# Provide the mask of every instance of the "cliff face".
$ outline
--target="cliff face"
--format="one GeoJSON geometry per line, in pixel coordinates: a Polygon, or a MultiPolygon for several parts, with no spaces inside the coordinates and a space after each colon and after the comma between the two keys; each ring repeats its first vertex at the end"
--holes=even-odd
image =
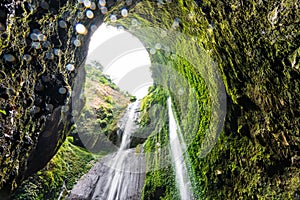
{"type": "MultiPolygon", "coordinates": [[[[299,118],[300,114],[299,95],[299,44],[299,2],[294,0],[260,1],[219,1],[177,1],[158,2],[144,1],[134,6],[131,1],[121,2],[107,1],[108,11],[120,14],[119,9],[126,5],[132,6],[131,16],[139,20],[140,25],[170,29],[174,23],[180,32],[197,37],[196,41],[209,53],[220,71],[228,96],[227,114],[224,132],[213,151],[207,158],[200,159],[196,156],[199,150],[196,142],[190,147],[193,163],[193,167],[204,193],[210,197],[254,197],[250,195],[272,195],[273,190],[279,193],[287,190],[294,191],[284,195],[299,196],[299,180],[292,177],[299,177],[299,118]],[[235,195],[228,191],[236,186],[235,195]],[[244,184],[244,189],[237,187],[244,184]],[[272,186],[266,188],[263,184],[272,186]]],[[[0,54],[1,58],[0,83],[0,166],[1,170],[0,179],[1,197],[11,192],[26,177],[43,167],[50,160],[64,140],[72,122],[71,112],[74,101],[79,99],[80,81],[76,81],[79,85],[74,86],[74,78],[84,79],[84,73],[82,69],[87,52],[92,27],[97,26],[102,23],[104,16],[97,5],[93,20],[85,17],[85,5],[74,0],[67,1],[49,0],[42,1],[32,0],[22,1],[5,0],[0,3],[0,54]],[[76,23],[83,23],[88,29],[88,33],[79,34],[75,29],[76,23]],[[81,46],[77,43],[76,39],[80,40],[81,46]]],[[[127,21],[120,21],[125,27],[130,28],[127,21]]],[[[191,72],[194,76],[196,81],[199,74],[191,72]]],[[[81,105],[79,100],[76,105],[81,105]]],[[[156,188],[150,188],[153,192],[156,188]]]]}
{"type": "MultiPolygon", "coordinates": [[[[103,20],[103,16],[98,8],[94,12],[94,19],[85,18],[85,6],[75,1],[58,1],[54,0],[40,1],[35,0],[21,1],[6,0],[0,2],[0,30],[1,36],[0,41],[1,45],[0,50],[1,57],[0,84],[0,134],[1,170],[0,181],[1,195],[3,196],[13,190],[22,180],[43,167],[50,160],[64,140],[72,122],[71,117],[72,104],[71,95],[74,99],[78,99],[79,92],[75,90],[79,88],[84,78],[84,72],[83,67],[88,48],[89,38],[92,34],[91,25],[99,26],[103,20]],[[77,23],[84,24],[88,29],[87,33],[79,34],[74,30],[77,23]],[[73,42],[76,38],[81,41],[81,46],[75,46],[73,42]],[[78,77],[78,86],[74,88],[74,78],[78,77]]],[[[113,5],[115,1],[107,1],[108,9],[113,5]]]]}

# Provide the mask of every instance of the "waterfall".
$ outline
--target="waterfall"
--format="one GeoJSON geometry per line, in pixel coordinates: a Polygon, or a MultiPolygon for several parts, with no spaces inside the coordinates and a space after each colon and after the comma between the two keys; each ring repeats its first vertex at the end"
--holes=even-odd
{"type": "Polygon", "coordinates": [[[177,186],[179,190],[180,194],[181,200],[188,200],[193,199],[193,195],[191,189],[191,185],[187,170],[187,168],[184,159],[184,154],[186,150],[186,146],[181,133],[179,125],[176,122],[173,111],[172,106],[171,98],[169,97],[167,101],[168,108],[169,122],[169,135],[171,152],[172,160],[174,164],[176,180],[177,186]]]}
{"type": "Polygon", "coordinates": [[[109,163],[110,168],[105,175],[100,177],[92,197],[92,199],[109,200],[118,200],[133,199],[132,194],[139,188],[137,188],[141,181],[138,172],[139,169],[138,158],[129,147],[130,146],[131,138],[130,136],[137,126],[135,122],[137,117],[137,110],[139,107],[139,102],[137,101],[129,106],[127,111],[121,122],[125,123],[121,143],[118,152],[114,155],[109,163]]]}

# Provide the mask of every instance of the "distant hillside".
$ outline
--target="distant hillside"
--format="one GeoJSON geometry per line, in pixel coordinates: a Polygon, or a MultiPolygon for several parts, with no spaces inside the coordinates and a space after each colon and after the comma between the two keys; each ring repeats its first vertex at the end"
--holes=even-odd
{"type": "Polygon", "coordinates": [[[118,142],[116,135],[118,129],[117,124],[123,112],[131,100],[135,100],[136,98],[122,91],[113,83],[111,79],[102,74],[100,64],[96,62],[86,66],[86,79],[83,90],[81,95],[84,97],[85,105],[80,115],[77,120],[76,126],[72,133],[76,145],[84,146],[89,150],[94,152],[107,151],[107,145],[114,144],[118,142]]]}

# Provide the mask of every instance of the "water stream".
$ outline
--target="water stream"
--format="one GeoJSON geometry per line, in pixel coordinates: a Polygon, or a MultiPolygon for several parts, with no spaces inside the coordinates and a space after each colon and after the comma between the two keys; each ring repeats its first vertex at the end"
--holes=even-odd
{"type": "Polygon", "coordinates": [[[110,168],[105,176],[100,177],[94,192],[92,199],[107,200],[122,200],[134,198],[131,195],[136,188],[140,181],[140,176],[136,172],[139,167],[138,165],[132,166],[132,163],[136,163],[136,159],[137,159],[131,149],[129,149],[131,138],[130,136],[137,126],[135,122],[137,117],[137,111],[140,105],[138,101],[129,106],[127,111],[125,115],[122,120],[124,126],[121,143],[118,151],[107,164],[111,167],[110,168]],[[137,169],[132,169],[132,167],[136,167],[137,169]]]}
{"type": "Polygon", "coordinates": [[[170,142],[171,154],[175,172],[177,186],[180,193],[181,200],[189,200],[193,199],[193,193],[192,195],[191,185],[187,169],[187,167],[184,160],[184,154],[186,151],[186,146],[181,133],[179,125],[176,122],[176,120],[174,116],[174,112],[172,108],[172,104],[170,96],[167,101],[168,108],[169,122],[169,132],[170,142]]]}
{"type": "MultiPolygon", "coordinates": [[[[115,200],[134,200],[141,199],[141,193],[145,178],[146,163],[143,154],[137,153],[134,148],[130,149],[131,136],[137,127],[138,111],[140,104],[138,101],[129,106],[124,116],[119,123],[120,128],[123,132],[120,146],[117,152],[104,157],[92,167],[89,173],[79,180],[72,191],[69,199],[115,200]]],[[[169,132],[171,156],[176,179],[176,186],[181,200],[192,200],[193,196],[187,166],[190,166],[188,162],[188,157],[186,154],[186,146],[179,126],[176,120],[174,111],[172,107],[171,97],[167,100],[169,120],[169,132]]]]}

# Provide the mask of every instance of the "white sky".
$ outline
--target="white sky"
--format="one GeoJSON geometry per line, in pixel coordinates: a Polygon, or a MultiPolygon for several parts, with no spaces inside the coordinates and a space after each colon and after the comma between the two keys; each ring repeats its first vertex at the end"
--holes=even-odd
{"type": "Polygon", "coordinates": [[[110,76],[113,81],[122,89],[125,90],[134,95],[139,99],[146,95],[148,88],[152,85],[152,81],[150,69],[151,62],[148,53],[141,42],[135,37],[129,33],[123,30],[119,30],[115,27],[109,26],[103,23],[95,32],[92,37],[90,42],[87,62],[95,60],[101,63],[104,68],[104,73],[110,76]]]}
{"type": "Polygon", "coordinates": [[[125,32],[126,31],[120,30],[117,29],[117,28],[110,26],[109,26],[104,23],[102,25],[98,27],[98,28],[93,34],[90,41],[88,54],[89,54],[96,49],[96,48],[107,40],[113,37],[125,32]]]}

